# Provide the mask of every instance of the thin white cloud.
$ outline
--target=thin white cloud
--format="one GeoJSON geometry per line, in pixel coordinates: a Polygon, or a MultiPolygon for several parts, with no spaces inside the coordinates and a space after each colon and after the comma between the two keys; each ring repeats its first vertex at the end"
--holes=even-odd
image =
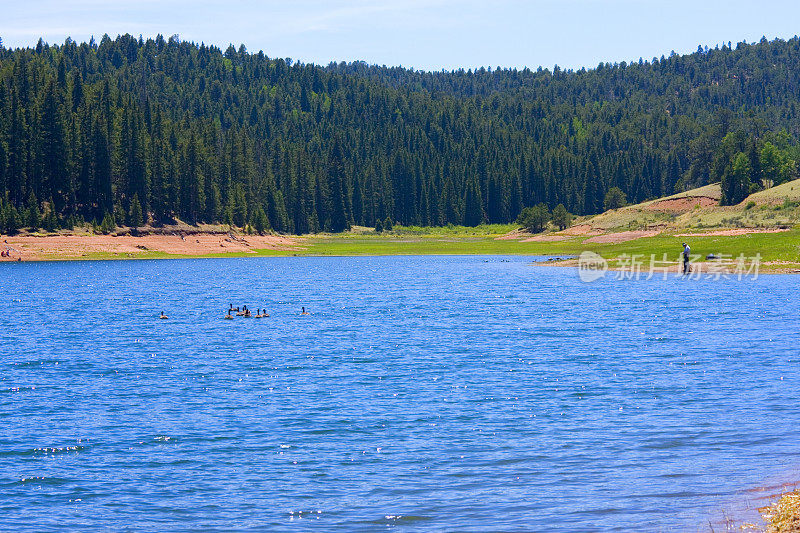
{"type": "Polygon", "coordinates": [[[210,29],[235,34],[260,28],[272,35],[286,36],[318,32],[334,32],[366,25],[391,27],[398,17],[412,18],[415,23],[425,25],[437,8],[459,4],[454,0],[336,0],[322,3],[317,1],[301,0],[296,2],[240,0],[222,4],[205,0],[145,0],[109,2],[105,0],[74,0],[68,3],[55,0],[39,0],[16,5],[5,11],[5,22],[0,22],[0,35],[9,38],[29,38],[36,39],[40,36],[70,36],[112,32],[148,33],[160,28],[169,33],[201,33],[210,29]]]}
{"type": "Polygon", "coordinates": [[[421,17],[417,22],[423,22],[426,14],[430,14],[431,9],[457,3],[453,0],[391,0],[389,1],[359,1],[337,2],[320,9],[318,5],[313,11],[297,13],[296,8],[281,11],[279,19],[281,23],[275,24],[275,29],[282,34],[289,34],[326,31],[337,31],[367,23],[374,24],[392,24],[399,15],[412,15],[417,14],[421,17]]]}

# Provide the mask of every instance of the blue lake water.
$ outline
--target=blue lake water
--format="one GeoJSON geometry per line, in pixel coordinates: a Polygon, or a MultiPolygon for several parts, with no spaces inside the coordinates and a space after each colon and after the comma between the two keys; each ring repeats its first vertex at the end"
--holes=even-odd
{"type": "Polygon", "coordinates": [[[574,270],[531,265],[531,257],[379,257],[375,258],[289,258],[0,264],[0,530],[57,530],[482,531],[702,531],[759,485],[795,476],[800,459],[800,291],[797,276],[762,276],[756,280],[605,280],[582,284],[574,270]],[[221,320],[229,304],[268,308],[270,318],[221,320]],[[170,320],[155,318],[164,309],[170,320]],[[299,316],[301,305],[313,314],[299,316]]]}

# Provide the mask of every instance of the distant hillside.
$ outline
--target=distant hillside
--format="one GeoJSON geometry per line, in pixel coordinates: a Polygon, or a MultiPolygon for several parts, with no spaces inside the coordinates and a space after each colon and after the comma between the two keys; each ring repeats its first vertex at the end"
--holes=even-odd
{"type": "Polygon", "coordinates": [[[683,231],[691,232],[718,229],[747,228],[751,229],[790,228],[800,223],[800,178],[747,196],[742,202],[732,206],[720,206],[721,189],[719,184],[713,184],[666,197],[608,211],[598,215],[581,219],[575,223],[587,231],[606,232],[653,230],[672,232],[683,231]]]}
{"type": "Polygon", "coordinates": [[[94,42],[0,50],[0,232],[26,226],[67,227],[82,219],[113,224],[167,223],[176,218],[191,223],[222,223],[288,232],[340,231],[353,224],[371,226],[381,219],[413,226],[512,222],[524,206],[564,204],[569,211],[582,215],[601,212],[606,192],[616,185],[635,203],[722,180],[722,202],[737,203],[759,183],[788,181],[797,177],[800,94],[800,40],[761,42],[625,64],[601,64],[590,70],[481,70],[428,73],[354,63],[320,67],[248,53],[244,47],[221,49],[161,37],[145,41],[126,36],[94,42]]]}

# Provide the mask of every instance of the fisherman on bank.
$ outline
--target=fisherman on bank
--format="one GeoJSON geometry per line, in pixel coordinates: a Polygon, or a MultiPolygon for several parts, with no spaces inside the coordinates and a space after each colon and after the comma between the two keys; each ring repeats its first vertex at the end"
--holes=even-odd
{"type": "Polygon", "coordinates": [[[683,274],[688,274],[690,271],[690,256],[691,252],[690,247],[686,242],[682,243],[683,247],[683,253],[682,251],[683,259],[683,274]]]}

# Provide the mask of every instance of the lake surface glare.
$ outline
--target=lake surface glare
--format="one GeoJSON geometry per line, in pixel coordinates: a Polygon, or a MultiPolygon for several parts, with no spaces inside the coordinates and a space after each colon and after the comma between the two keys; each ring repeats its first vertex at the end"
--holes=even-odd
{"type": "Polygon", "coordinates": [[[4,530],[337,531],[705,531],[746,499],[749,489],[795,479],[800,461],[800,291],[797,277],[776,275],[742,280],[604,280],[582,284],[575,270],[531,265],[532,257],[456,257],[270,258],[0,264],[0,528],[4,530]],[[229,304],[268,309],[270,318],[222,320],[229,304]],[[162,309],[171,319],[156,319],[162,309]],[[302,305],[313,314],[299,316],[302,305]]]}

